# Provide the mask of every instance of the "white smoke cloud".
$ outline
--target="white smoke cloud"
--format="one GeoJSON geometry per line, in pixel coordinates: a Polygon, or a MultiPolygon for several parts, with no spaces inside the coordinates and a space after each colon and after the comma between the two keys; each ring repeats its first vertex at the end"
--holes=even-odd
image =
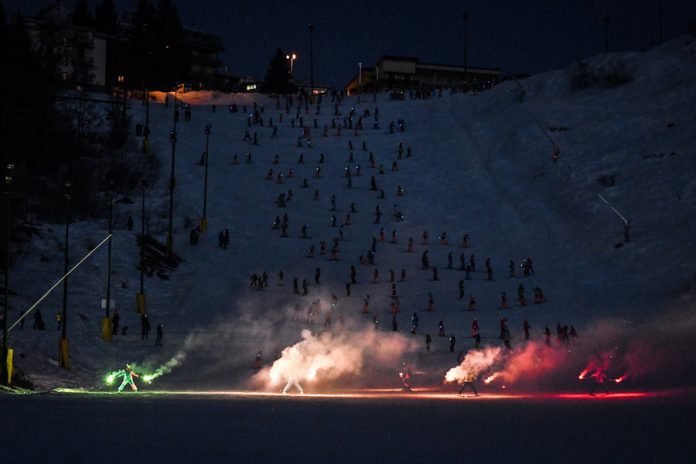
{"type": "Polygon", "coordinates": [[[255,376],[255,381],[262,384],[268,389],[275,387],[295,377],[301,382],[320,382],[324,384],[340,377],[362,374],[368,360],[371,367],[379,367],[387,364],[392,365],[405,354],[415,351],[417,343],[413,340],[398,334],[389,334],[379,333],[369,329],[359,332],[348,331],[336,333],[327,332],[316,334],[305,328],[301,333],[302,340],[282,350],[281,357],[274,362],[272,366],[264,369],[255,376]]]}
{"type": "Polygon", "coordinates": [[[495,363],[497,362],[501,354],[501,347],[486,347],[482,350],[470,350],[465,357],[461,364],[450,369],[445,375],[445,382],[457,382],[472,381],[484,372],[495,363]]]}

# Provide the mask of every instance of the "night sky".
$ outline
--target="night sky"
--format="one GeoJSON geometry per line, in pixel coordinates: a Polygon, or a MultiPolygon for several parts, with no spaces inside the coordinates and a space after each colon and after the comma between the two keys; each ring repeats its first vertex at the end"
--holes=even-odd
{"type": "MultiPolygon", "coordinates": [[[[315,81],[341,87],[358,71],[358,62],[370,67],[382,54],[416,56],[426,63],[463,64],[464,44],[463,11],[469,13],[469,66],[496,67],[506,72],[536,73],[563,67],[604,50],[604,16],[609,15],[609,51],[644,49],[658,43],[658,0],[472,0],[464,1],[442,0],[422,1],[406,0],[338,1],[322,0],[256,0],[252,1],[176,0],[184,26],[219,34],[223,38],[226,50],[222,58],[232,73],[244,77],[263,78],[268,63],[276,48],[295,51],[299,56],[294,66],[297,79],[309,79],[309,35],[307,23],[315,24],[315,81]]],[[[689,22],[696,23],[696,0],[663,0],[663,39],[685,34],[689,22]]],[[[3,0],[9,14],[18,11],[33,14],[41,7],[51,4],[51,0],[3,0]]],[[[121,0],[116,2],[121,11],[131,9],[136,0],[121,0]]],[[[94,10],[96,0],[89,3],[94,10]]]]}

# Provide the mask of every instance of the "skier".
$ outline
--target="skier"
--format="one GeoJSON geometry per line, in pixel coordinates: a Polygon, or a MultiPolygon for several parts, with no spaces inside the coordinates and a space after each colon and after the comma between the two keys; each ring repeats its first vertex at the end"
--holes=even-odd
{"type": "Polygon", "coordinates": [[[163,334],[163,324],[159,323],[158,323],[156,327],[156,337],[155,346],[162,346],[163,334]]]}
{"type": "Polygon", "coordinates": [[[408,392],[412,391],[411,386],[411,382],[412,372],[410,368],[405,361],[402,364],[402,369],[399,375],[402,381],[402,390],[408,392]]]}
{"type": "Polygon", "coordinates": [[[288,381],[284,389],[283,388],[282,394],[287,394],[290,389],[294,386],[298,391],[301,396],[303,394],[303,390],[298,381],[297,377],[295,375],[291,375],[288,377],[288,381]]]}
{"type": "Polygon", "coordinates": [[[508,308],[507,295],[505,291],[504,290],[501,294],[500,299],[500,305],[501,309],[506,309],[508,308]]]}
{"type": "Polygon", "coordinates": [[[431,346],[432,338],[430,334],[427,334],[426,337],[425,341],[426,345],[426,351],[429,352],[431,351],[431,346]]]}
{"type": "Polygon", "coordinates": [[[528,321],[526,320],[524,320],[523,327],[525,336],[525,340],[529,340],[530,336],[530,331],[531,327],[528,321]]]}
{"type": "Polygon", "coordinates": [[[252,368],[257,370],[260,369],[262,362],[262,351],[258,351],[255,357],[255,359],[253,363],[252,368]]]}
{"type": "Polygon", "coordinates": [[[462,299],[464,296],[464,290],[465,292],[464,284],[464,280],[460,280],[459,283],[459,299],[462,299]]]}
{"type": "Polygon", "coordinates": [[[424,269],[429,269],[428,250],[425,250],[422,255],[421,262],[422,263],[421,268],[424,269]]]}
{"type": "Polygon", "coordinates": [[[471,336],[475,338],[476,336],[480,334],[479,326],[477,317],[472,321],[471,332],[471,336]]]}
{"type": "Polygon", "coordinates": [[[145,312],[141,317],[141,339],[149,339],[150,324],[148,315],[145,312]]]}
{"type": "Polygon", "coordinates": [[[474,376],[470,373],[466,372],[463,378],[459,380],[460,388],[458,395],[462,396],[464,390],[467,386],[471,388],[474,393],[474,396],[479,396],[476,388],[473,382],[475,380],[474,376]]]}
{"type": "Polygon", "coordinates": [[[544,331],[545,341],[545,345],[549,347],[551,346],[551,332],[549,328],[547,327],[545,327],[544,331]]]}
{"type": "Polygon", "coordinates": [[[473,295],[470,295],[470,298],[468,306],[468,310],[471,311],[475,311],[476,309],[476,303],[475,299],[473,295]]]}
{"type": "Polygon", "coordinates": [[[444,320],[442,319],[441,318],[438,324],[438,336],[441,337],[446,337],[444,325],[444,320]]]}
{"type": "Polygon", "coordinates": [[[363,300],[363,306],[362,313],[367,313],[369,312],[369,308],[370,296],[368,293],[365,298],[363,300]]]}
{"type": "Polygon", "coordinates": [[[392,315],[392,330],[393,332],[397,332],[398,330],[398,324],[397,319],[395,311],[392,315]]]}
{"type": "Polygon", "coordinates": [[[456,339],[454,334],[449,336],[449,352],[454,352],[455,348],[456,339]]]}
{"type": "Polygon", "coordinates": [[[521,283],[518,287],[518,301],[521,306],[526,306],[525,290],[522,284],[521,283]]]}
{"type": "Polygon", "coordinates": [[[607,376],[602,368],[597,368],[593,374],[591,375],[591,379],[594,381],[590,383],[589,394],[590,396],[594,396],[595,388],[601,388],[605,394],[609,394],[605,381],[607,376]]]}
{"type": "Polygon", "coordinates": [[[416,335],[416,331],[418,326],[419,320],[419,318],[416,312],[414,312],[411,321],[412,319],[412,323],[411,334],[416,335]]]}
{"type": "Polygon", "coordinates": [[[508,350],[511,350],[511,343],[510,345],[511,339],[511,333],[508,327],[506,326],[505,326],[503,335],[504,345],[508,350]]]}
{"type": "Polygon", "coordinates": [[[122,392],[124,388],[128,385],[131,387],[132,391],[137,391],[138,389],[133,379],[140,376],[133,370],[132,364],[126,364],[126,368],[117,372],[115,375],[116,377],[121,376],[124,378],[121,384],[118,388],[118,392],[122,392]]]}

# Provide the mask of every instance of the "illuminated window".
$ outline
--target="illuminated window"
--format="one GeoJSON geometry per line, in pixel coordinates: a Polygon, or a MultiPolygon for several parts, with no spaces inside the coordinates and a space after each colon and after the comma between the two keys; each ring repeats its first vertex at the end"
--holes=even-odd
{"type": "Polygon", "coordinates": [[[117,78],[117,82],[120,83],[124,83],[125,81],[125,76],[123,75],[118,75],[117,78]]]}

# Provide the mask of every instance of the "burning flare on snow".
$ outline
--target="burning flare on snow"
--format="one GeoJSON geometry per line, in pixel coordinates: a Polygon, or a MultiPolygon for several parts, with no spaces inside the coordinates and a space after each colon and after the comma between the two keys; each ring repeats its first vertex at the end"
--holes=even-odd
{"type": "Polygon", "coordinates": [[[280,359],[276,360],[271,367],[260,372],[259,376],[270,381],[269,388],[286,382],[294,376],[301,382],[306,381],[311,382],[332,380],[344,375],[356,375],[361,372],[367,359],[376,364],[390,364],[407,352],[415,350],[416,342],[400,335],[384,337],[371,331],[335,334],[328,333],[314,334],[305,328],[301,333],[302,340],[282,350],[280,359]]]}
{"type": "Polygon", "coordinates": [[[499,358],[501,353],[501,348],[497,347],[487,347],[480,351],[476,350],[470,350],[460,365],[452,368],[445,374],[445,383],[468,381],[477,377],[496,362],[499,358]]]}

